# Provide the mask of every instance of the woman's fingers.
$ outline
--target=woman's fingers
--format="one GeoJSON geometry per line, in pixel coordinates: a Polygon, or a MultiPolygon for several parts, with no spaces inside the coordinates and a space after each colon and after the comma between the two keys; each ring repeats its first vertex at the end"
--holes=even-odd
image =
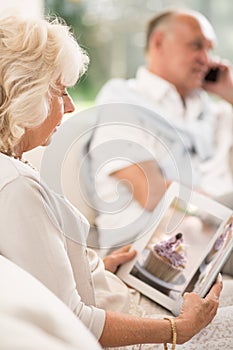
{"type": "Polygon", "coordinates": [[[219,299],[222,288],[222,279],[220,274],[216,281],[205,298],[201,298],[198,294],[192,292],[190,293],[185,293],[183,299],[184,299],[180,316],[176,319],[179,320],[177,325],[179,329],[178,336],[178,341],[182,343],[188,340],[211,322],[216,314],[218,307],[219,303],[219,299]]]}
{"type": "Polygon", "coordinates": [[[223,284],[222,286],[222,278],[221,274],[219,274],[215,283],[212,287],[208,294],[206,295],[205,299],[209,300],[213,299],[211,300],[219,300],[220,295],[222,288],[223,284]]]}
{"type": "Polygon", "coordinates": [[[112,252],[111,255],[116,255],[120,253],[128,252],[130,250],[131,246],[130,244],[125,246],[124,246],[112,252]]]}
{"type": "Polygon", "coordinates": [[[120,265],[125,263],[131,260],[135,257],[136,253],[136,251],[134,250],[129,251],[131,247],[131,245],[127,245],[113,252],[109,255],[105,257],[103,261],[104,261],[105,269],[114,273],[115,273],[117,269],[120,265]]]}

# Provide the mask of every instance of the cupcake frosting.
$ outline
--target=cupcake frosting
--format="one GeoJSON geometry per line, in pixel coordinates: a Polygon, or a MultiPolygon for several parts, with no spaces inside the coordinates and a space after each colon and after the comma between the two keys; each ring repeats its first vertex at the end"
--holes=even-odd
{"type": "Polygon", "coordinates": [[[175,267],[184,267],[187,261],[185,253],[182,246],[183,241],[183,237],[182,233],[179,233],[167,240],[162,241],[154,245],[153,250],[160,256],[162,256],[168,259],[171,264],[175,267]]]}
{"type": "Polygon", "coordinates": [[[221,249],[226,240],[228,234],[232,228],[232,223],[230,223],[222,234],[219,236],[214,245],[214,249],[217,251],[221,249]]]}

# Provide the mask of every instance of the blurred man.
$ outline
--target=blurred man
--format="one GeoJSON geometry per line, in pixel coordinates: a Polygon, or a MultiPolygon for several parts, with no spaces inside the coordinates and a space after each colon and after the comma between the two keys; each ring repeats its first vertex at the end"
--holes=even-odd
{"type": "MultiPolygon", "coordinates": [[[[120,79],[114,79],[107,83],[100,92],[97,98],[97,104],[120,102],[143,106],[156,112],[169,122],[175,129],[182,130],[189,136],[191,144],[190,153],[192,167],[199,174],[194,186],[213,196],[217,196],[232,191],[233,186],[229,158],[229,153],[232,146],[232,108],[230,104],[233,102],[231,70],[225,63],[213,61],[210,56],[215,43],[215,34],[210,22],[198,12],[183,10],[164,11],[149,22],[147,29],[146,54],[146,67],[139,67],[135,79],[126,80],[120,79]],[[210,68],[218,68],[218,77],[214,77],[214,81],[206,81],[205,77],[210,68]],[[226,101],[213,101],[205,91],[214,93],[226,101]]],[[[112,178],[125,181],[133,197],[132,201],[136,201],[140,206],[151,212],[155,207],[166,189],[168,182],[174,180],[173,174],[163,170],[159,163],[152,159],[146,159],[126,166],[113,167],[114,171],[109,172],[109,184],[112,188],[112,194],[115,190],[112,178]]],[[[111,215],[101,213],[97,220],[98,228],[109,227],[112,219],[111,215]]],[[[92,148],[104,138],[104,132],[99,128],[93,141],[92,148]]],[[[148,137],[145,133],[144,142],[148,144],[148,137]]],[[[101,194],[101,184],[97,191],[101,194]]],[[[151,150],[156,146],[151,143],[151,150]]],[[[179,167],[180,172],[186,170],[179,167]]],[[[115,128],[114,135],[119,131],[115,128]]],[[[139,144],[143,145],[142,137],[139,144]]],[[[121,220],[118,212],[118,222],[121,220]]],[[[103,186],[107,187],[106,181],[103,186]]],[[[107,134],[111,134],[109,129],[107,134]]]]}

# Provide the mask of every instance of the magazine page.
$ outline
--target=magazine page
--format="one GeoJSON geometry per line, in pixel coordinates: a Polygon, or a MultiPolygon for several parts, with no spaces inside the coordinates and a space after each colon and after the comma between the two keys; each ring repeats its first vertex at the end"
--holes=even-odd
{"type": "Polygon", "coordinates": [[[174,309],[174,304],[181,299],[182,295],[186,292],[194,291],[202,295],[207,292],[213,280],[223,264],[231,250],[233,242],[232,214],[231,210],[219,204],[204,196],[194,192],[191,197],[184,196],[181,199],[181,193],[178,189],[177,185],[167,193],[167,201],[160,219],[148,234],[133,246],[138,252],[137,256],[134,261],[129,263],[126,269],[123,267],[119,273],[124,280],[143,293],[157,302],[169,309],[174,309]],[[189,198],[188,201],[184,198],[189,198]]]}

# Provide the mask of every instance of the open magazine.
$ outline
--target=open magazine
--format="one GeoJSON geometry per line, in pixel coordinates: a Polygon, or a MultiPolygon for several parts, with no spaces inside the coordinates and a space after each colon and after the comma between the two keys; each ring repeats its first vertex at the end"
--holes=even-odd
{"type": "Polygon", "coordinates": [[[176,315],[179,313],[182,302],[183,293],[194,291],[203,297],[207,293],[230,253],[233,246],[233,212],[228,208],[201,194],[193,191],[174,182],[167,191],[163,199],[155,210],[158,218],[146,233],[131,246],[138,252],[136,257],[131,261],[121,266],[117,275],[128,284],[156,302],[168,309],[176,315]]]}

